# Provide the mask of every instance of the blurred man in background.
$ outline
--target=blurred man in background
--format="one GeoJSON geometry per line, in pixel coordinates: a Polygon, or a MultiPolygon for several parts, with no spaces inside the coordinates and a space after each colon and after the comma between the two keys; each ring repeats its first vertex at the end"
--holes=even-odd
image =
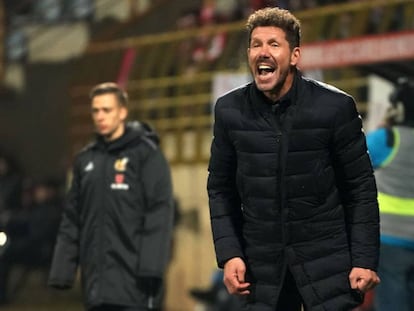
{"type": "Polygon", "coordinates": [[[381,222],[381,241],[380,262],[378,271],[382,281],[375,293],[375,311],[382,311],[396,310],[401,311],[414,311],[414,155],[414,82],[403,78],[398,81],[395,91],[390,95],[391,107],[387,112],[385,125],[367,134],[367,144],[374,168],[377,182],[381,222]]]}
{"type": "Polygon", "coordinates": [[[64,210],[56,245],[48,285],[62,289],[71,287],[74,281],[78,264],[81,269],[81,278],[86,308],[95,311],[132,311],[157,310],[161,308],[163,293],[163,278],[170,256],[174,212],[171,180],[169,166],[158,145],[158,137],[147,125],[138,122],[126,123],[128,113],[127,104],[127,95],[116,83],[104,83],[96,86],[90,93],[92,118],[96,129],[97,136],[95,142],[85,147],[77,156],[74,163],[72,184],[68,197],[68,203],[64,210]]]}

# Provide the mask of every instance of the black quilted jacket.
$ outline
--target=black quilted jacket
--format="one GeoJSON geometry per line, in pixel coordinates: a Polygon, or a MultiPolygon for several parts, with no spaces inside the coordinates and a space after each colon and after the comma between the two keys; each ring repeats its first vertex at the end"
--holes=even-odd
{"type": "Polygon", "coordinates": [[[128,124],[125,134],[118,139],[108,144],[100,138],[80,152],[75,159],[72,184],[68,197],[68,203],[64,211],[56,244],[48,284],[57,288],[67,288],[72,286],[76,275],[76,269],[80,268],[84,301],[87,308],[103,304],[137,307],[160,307],[162,295],[161,281],[170,258],[173,218],[173,202],[171,178],[168,164],[159,147],[155,133],[139,123],[128,124]]]}
{"type": "Polygon", "coordinates": [[[273,105],[252,83],[237,89],[219,98],[215,107],[214,137],[209,165],[208,190],[213,234],[217,260],[220,267],[231,257],[244,257],[248,270],[247,280],[253,283],[249,299],[252,303],[252,310],[264,310],[253,306],[266,305],[273,310],[277,302],[281,285],[287,266],[291,270],[309,311],[323,310],[332,311],[350,310],[361,302],[361,297],[350,289],[348,275],[353,266],[377,270],[379,239],[379,218],[375,180],[367,151],[361,120],[352,97],[333,87],[302,77],[298,71],[292,89],[277,105],[273,105]]]}

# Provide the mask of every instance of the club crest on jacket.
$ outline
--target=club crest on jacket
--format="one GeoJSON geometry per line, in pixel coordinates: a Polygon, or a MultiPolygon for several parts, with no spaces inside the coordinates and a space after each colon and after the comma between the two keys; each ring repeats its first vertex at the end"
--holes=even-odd
{"type": "Polygon", "coordinates": [[[125,158],[118,159],[115,161],[114,166],[115,170],[119,172],[124,172],[126,170],[126,166],[129,160],[127,157],[123,157],[125,158]]]}

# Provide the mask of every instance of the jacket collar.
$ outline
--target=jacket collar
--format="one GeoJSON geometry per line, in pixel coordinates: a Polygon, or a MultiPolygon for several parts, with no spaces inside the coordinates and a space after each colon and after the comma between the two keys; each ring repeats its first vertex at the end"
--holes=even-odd
{"type": "Polygon", "coordinates": [[[159,138],[155,131],[147,124],[143,122],[134,121],[126,123],[125,130],[122,136],[112,141],[108,142],[100,135],[96,135],[96,138],[94,146],[97,149],[110,151],[121,150],[130,146],[138,144],[144,138],[150,141],[155,145],[159,145],[159,138]]]}

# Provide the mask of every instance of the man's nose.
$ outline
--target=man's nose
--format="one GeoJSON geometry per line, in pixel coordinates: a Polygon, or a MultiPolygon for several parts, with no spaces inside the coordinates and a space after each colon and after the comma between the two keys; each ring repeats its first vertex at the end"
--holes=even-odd
{"type": "Polygon", "coordinates": [[[269,52],[269,47],[265,45],[263,46],[262,46],[259,52],[259,56],[264,58],[268,58],[270,53],[269,52]]]}
{"type": "Polygon", "coordinates": [[[104,113],[101,111],[97,111],[95,114],[95,119],[98,120],[102,120],[104,117],[104,113]]]}

